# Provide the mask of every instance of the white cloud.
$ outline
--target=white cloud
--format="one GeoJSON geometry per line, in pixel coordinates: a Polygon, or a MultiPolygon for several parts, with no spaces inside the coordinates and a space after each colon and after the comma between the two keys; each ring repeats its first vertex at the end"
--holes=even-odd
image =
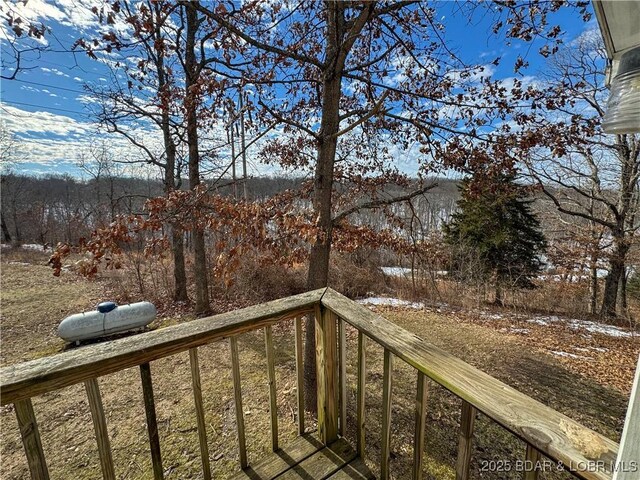
{"type": "Polygon", "coordinates": [[[87,94],[78,95],[75,99],[80,102],[84,104],[95,104],[99,103],[99,100],[94,96],[92,96],[87,94]]]}
{"type": "MultiPolygon", "coordinates": [[[[14,134],[20,144],[21,149],[25,154],[22,163],[35,164],[40,164],[44,166],[54,166],[60,164],[72,164],[77,161],[80,153],[88,150],[95,140],[98,133],[101,140],[107,141],[113,153],[115,158],[139,158],[140,152],[135,148],[124,138],[118,135],[100,132],[97,124],[90,121],[81,121],[65,115],[60,115],[42,111],[30,112],[0,102],[3,113],[3,120],[8,131],[14,134]]],[[[141,128],[134,131],[135,137],[149,145],[160,145],[156,132],[141,128]]]]}

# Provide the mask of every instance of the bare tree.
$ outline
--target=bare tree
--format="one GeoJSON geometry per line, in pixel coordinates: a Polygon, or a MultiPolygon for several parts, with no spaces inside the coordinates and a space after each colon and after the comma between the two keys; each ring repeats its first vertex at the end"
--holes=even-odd
{"type": "MultiPolygon", "coordinates": [[[[264,155],[289,168],[307,168],[313,178],[311,200],[317,235],[310,252],[307,286],[310,290],[328,285],[331,247],[334,234],[349,215],[365,208],[381,208],[412,196],[396,199],[385,196],[379,186],[391,183],[407,185],[407,180],[393,163],[390,145],[421,144],[422,173],[435,164],[458,168],[467,161],[500,163],[505,145],[505,137],[490,138],[480,133],[511,104],[494,84],[481,76],[485,66],[467,65],[456,56],[439,32],[445,27],[437,21],[437,9],[418,1],[379,2],[333,1],[292,3],[276,1],[266,5],[261,2],[245,2],[240,8],[231,2],[222,2],[213,10],[196,3],[197,8],[226,32],[219,44],[227,48],[226,62],[217,68],[219,75],[233,75],[258,89],[254,101],[265,124],[275,121],[281,126],[283,135],[268,144],[264,155]],[[443,115],[443,109],[450,109],[450,115],[443,115]]],[[[510,25],[507,35],[529,41],[547,27],[546,12],[560,7],[535,1],[522,4],[499,2],[492,5],[503,19],[496,19],[496,33],[505,25],[510,25]]],[[[308,319],[305,358],[306,392],[314,392],[314,323],[308,319]]],[[[315,398],[309,394],[306,408],[315,409],[315,398]]],[[[429,185],[417,189],[412,195],[421,195],[429,185]]],[[[549,29],[549,36],[557,36],[557,30],[549,29]]]]}
{"type": "MultiPolygon", "coordinates": [[[[532,177],[536,180],[546,195],[562,213],[583,219],[591,224],[594,236],[600,235],[597,225],[605,229],[603,241],[610,243],[608,250],[609,271],[605,283],[600,313],[606,316],[615,316],[623,311],[618,309],[619,289],[624,300],[625,267],[627,255],[640,224],[638,218],[640,202],[640,135],[605,135],[600,127],[607,95],[605,87],[605,52],[600,40],[590,36],[584,36],[551,57],[546,81],[549,85],[540,101],[548,110],[543,114],[536,116],[537,134],[544,137],[547,146],[532,152],[526,164],[532,177]]],[[[595,275],[596,258],[592,258],[591,275],[595,275]]]]}
{"type": "MultiPolygon", "coordinates": [[[[108,49],[119,49],[123,59],[111,64],[113,80],[109,88],[89,88],[89,92],[99,101],[99,109],[96,113],[100,122],[109,132],[117,133],[128,140],[142,155],[138,158],[122,159],[118,161],[147,164],[156,167],[162,172],[165,194],[169,195],[181,187],[183,166],[179,153],[179,145],[183,132],[182,119],[177,115],[179,96],[177,92],[177,82],[173,70],[177,61],[169,46],[177,40],[169,37],[173,32],[169,25],[177,7],[170,2],[154,2],[148,1],[136,6],[126,1],[110,14],[123,16],[134,26],[132,38],[120,38],[113,32],[101,39],[108,49]],[[158,129],[162,138],[163,151],[159,151],[138,135],[135,126],[147,122],[158,129]],[[127,58],[138,58],[138,69],[132,69],[127,58]],[[117,75],[124,75],[127,80],[123,85],[117,75]]],[[[188,301],[184,249],[184,232],[175,221],[171,226],[171,238],[174,280],[174,299],[178,301],[188,301]]],[[[98,58],[93,50],[94,44],[81,39],[76,43],[85,48],[91,57],[98,58]]]]}

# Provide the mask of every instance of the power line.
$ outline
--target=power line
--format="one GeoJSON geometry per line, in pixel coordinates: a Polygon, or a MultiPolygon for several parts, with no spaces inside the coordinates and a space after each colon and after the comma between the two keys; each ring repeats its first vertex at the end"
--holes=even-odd
{"type": "Polygon", "coordinates": [[[12,80],[13,81],[44,87],[52,88],[71,92],[85,94],[89,92],[78,90],[72,89],[64,87],[55,86],[53,85],[36,82],[18,79],[17,78],[12,80]]]}
{"type": "Polygon", "coordinates": [[[33,104],[24,102],[12,101],[3,100],[4,103],[28,106],[36,108],[41,108],[51,110],[55,110],[65,112],[72,113],[85,116],[89,116],[87,113],[71,110],[59,108],[33,104]]]}

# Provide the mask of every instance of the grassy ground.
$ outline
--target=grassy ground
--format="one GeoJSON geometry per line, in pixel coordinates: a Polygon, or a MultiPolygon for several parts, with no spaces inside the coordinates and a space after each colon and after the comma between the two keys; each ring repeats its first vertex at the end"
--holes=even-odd
{"type": "MultiPolygon", "coordinates": [[[[386,317],[533,397],[613,439],[619,440],[630,382],[624,374],[613,384],[597,373],[601,369],[613,370],[622,358],[626,364],[637,358],[637,342],[632,339],[617,339],[591,370],[573,368],[569,360],[559,360],[535,342],[543,340],[500,332],[499,325],[477,323],[462,316],[436,312],[384,311],[386,317]]],[[[67,276],[55,280],[46,266],[5,255],[2,264],[2,345],[1,362],[5,365],[58,352],[65,346],[55,335],[56,324],[68,314],[90,308],[103,296],[103,285],[67,276]]],[[[82,385],[77,385],[33,399],[52,478],[101,478],[90,415],[82,385]]],[[[202,478],[187,353],[152,362],[156,404],[166,478],[202,478]]],[[[118,478],[152,478],[138,369],[130,369],[99,379],[118,478]]],[[[200,348],[200,362],[211,460],[214,478],[225,478],[238,469],[234,407],[228,342],[221,342],[200,348]]],[[[242,386],[250,463],[269,452],[268,384],[262,332],[253,332],[240,337],[242,386]]],[[[426,478],[453,479],[460,402],[441,388],[431,384],[428,409],[426,478]]],[[[415,394],[415,372],[398,360],[395,364],[393,397],[392,470],[395,478],[409,478],[412,457],[413,405],[415,394]]],[[[280,439],[282,445],[295,436],[295,379],[292,330],[289,324],[273,329],[276,352],[280,439]]],[[[474,452],[474,478],[519,478],[519,474],[477,472],[485,460],[514,460],[523,457],[524,445],[481,415],[477,424],[474,452]]],[[[382,395],[382,348],[369,343],[367,354],[369,368],[367,380],[367,457],[374,471],[377,467],[382,395]]],[[[0,477],[10,479],[29,477],[13,410],[9,405],[0,412],[2,427],[0,477]]],[[[348,329],[349,415],[355,415],[356,333],[348,329]]],[[[187,321],[189,317],[161,319],[152,328],[187,321]]],[[[554,473],[541,478],[563,478],[554,473]]],[[[353,426],[356,419],[349,417],[348,426],[353,426]]],[[[347,435],[353,440],[354,432],[350,428],[347,435]]]]}

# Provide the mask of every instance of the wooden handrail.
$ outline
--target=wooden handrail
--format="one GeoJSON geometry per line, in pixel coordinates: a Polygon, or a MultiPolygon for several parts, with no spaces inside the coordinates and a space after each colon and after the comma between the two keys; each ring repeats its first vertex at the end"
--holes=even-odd
{"type": "Polygon", "coordinates": [[[236,335],[287,319],[313,312],[325,289],[319,289],[313,291],[189,322],[117,340],[96,344],[0,369],[0,404],[4,405],[62,388],[93,378],[112,373],[197,347],[232,335],[236,335]]]}
{"type": "MultiPolygon", "coordinates": [[[[390,478],[390,434],[394,355],[414,367],[418,374],[416,402],[415,444],[413,478],[421,479],[427,393],[426,376],[444,387],[463,400],[460,443],[456,479],[468,478],[472,448],[473,428],[476,411],[481,412],[527,443],[526,460],[536,463],[541,454],[560,462],[577,477],[585,479],[611,480],[611,473],[607,468],[614,464],[618,445],[612,441],[475,368],[331,289],[321,289],[310,292],[126,338],[93,345],[48,357],[0,369],[1,404],[14,403],[32,478],[48,479],[47,468],[30,397],[85,381],[92,413],[104,478],[114,477],[109,441],[96,377],[138,365],[141,371],[148,431],[155,479],[163,476],[149,361],[189,350],[204,478],[211,477],[196,347],[224,338],[230,341],[240,463],[242,469],[248,466],[246,451],[237,335],[264,327],[268,370],[273,449],[278,449],[277,411],[275,383],[275,358],[270,325],[282,320],[295,318],[295,333],[298,417],[298,431],[304,432],[302,378],[302,314],[315,315],[318,380],[318,430],[322,442],[328,445],[344,432],[346,417],[346,345],[345,322],[358,330],[357,453],[363,458],[365,454],[365,422],[366,342],[368,338],[384,347],[383,411],[381,477],[390,478]]],[[[528,471],[524,478],[531,480],[537,479],[537,471],[528,471]]]]}
{"type": "Polygon", "coordinates": [[[553,460],[560,462],[577,477],[590,480],[595,479],[602,480],[611,478],[609,467],[614,464],[618,447],[616,443],[543,404],[533,399],[402,328],[333,290],[328,288],[321,300],[323,306],[398,357],[453,393],[460,398],[553,460]]]}

